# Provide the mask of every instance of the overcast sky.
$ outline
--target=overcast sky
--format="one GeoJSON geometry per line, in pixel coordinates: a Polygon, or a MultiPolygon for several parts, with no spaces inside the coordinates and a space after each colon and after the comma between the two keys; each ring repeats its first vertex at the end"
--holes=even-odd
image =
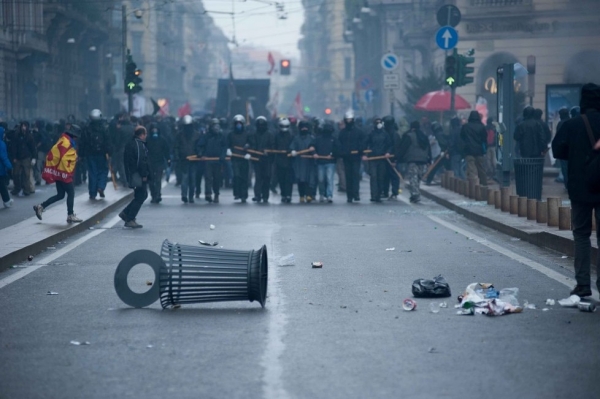
{"type": "Polygon", "coordinates": [[[233,37],[234,29],[231,15],[219,14],[217,12],[235,13],[235,36],[240,46],[248,45],[260,47],[281,52],[285,56],[299,58],[298,41],[301,37],[300,30],[304,17],[304,13],[301,0],[278,0],[279,4],[283,4],[287,19],[279,19],[278,17],[281,13],[276,10],[275,2],[267,0],[203,0],[206,11],[214,11],[211,15],[215,22],[229,38],[233,37]]]}

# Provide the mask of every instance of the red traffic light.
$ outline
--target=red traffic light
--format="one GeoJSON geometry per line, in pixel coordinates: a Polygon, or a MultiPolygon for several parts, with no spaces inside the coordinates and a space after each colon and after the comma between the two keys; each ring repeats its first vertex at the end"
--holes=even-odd
{"type": "Polygon", "coordinates": [[[285,67],[289,67],[290,63],[289,60],[282,60],[281,63],[282,66],[285,67]]]}
{"type": "Polygon", "coordinates": [[[333,111],[329,108],[326,108],[324,112],[325,112],[326,115],[330,115],[332,112],[333,111]]]}
{"type": "Polygon", "coordinates": [[[288,59],[284,59],[280,61],[280,75],[290,75],[291,71],[291,61],[288,59]]]}

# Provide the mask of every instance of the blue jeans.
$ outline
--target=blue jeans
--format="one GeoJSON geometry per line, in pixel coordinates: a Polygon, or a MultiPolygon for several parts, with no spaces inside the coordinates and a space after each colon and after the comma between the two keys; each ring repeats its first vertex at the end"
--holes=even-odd
{"type": "Polygon", "coordinates": [[[324,197],[331,198],[332,197],[334,176],[336,169],[336,163],[328,163],[326,164],[321,164],[317,165],[318,171],[318,176],[319,194],[324,197]]]}
{"type": "Polygon", "coordinates": [[[181,194],[182,198],[186,198],[193,199],[196,182],[196,167],[195,163],[187,160],[183,161],[180,161],[181,173],[182,173],[181,180],[181,194]]]}
{"type": "Polygon", "coordinates": [[[109,169],[107,160],[104,155],[87,155],[88,175],[88,186],[89,196],[95,198],[99,190],[104,191],[106,187],[107,183],[107,177],[109,169]]]}

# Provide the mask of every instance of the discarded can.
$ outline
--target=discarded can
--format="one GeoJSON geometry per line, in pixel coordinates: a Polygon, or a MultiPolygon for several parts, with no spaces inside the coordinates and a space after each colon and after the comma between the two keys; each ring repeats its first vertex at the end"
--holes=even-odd
{"type": "Polygon", "coordinates": [[[321,268],[323,267],[323,263],[319,261],[316,261],[311,263],[312,268],[321,268]]]}
{"type": "Polygon", "coordinates": [[[33,256],[31,255],[28,256],[28,261],[32,261],[33,260],[33,256]]]}
{"type": "Polygon", "coordinates": [[[412,311],[416,309],[417,305],[417,303],[413,300],[409,298],[408,298],[403,301],[402,306],[405,311],[412,311]]]}
{"type": "Polygon", "coordinates": [[[585,312],[595,312],[596,310],[596,305],[592,303],[586,302],[581,302],[577,305],[579,309],[579,310],[585,312]]]}

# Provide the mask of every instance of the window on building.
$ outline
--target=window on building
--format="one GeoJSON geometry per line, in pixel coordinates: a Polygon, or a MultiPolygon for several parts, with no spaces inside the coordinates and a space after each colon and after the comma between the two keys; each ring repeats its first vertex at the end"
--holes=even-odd
{"type": "Polygon", "coordinates": [[[344,79],[347,80],[351,80],[352,78],[352,71],[351,58],[349,57],[345,57],[344,62],[344,79]]]}

